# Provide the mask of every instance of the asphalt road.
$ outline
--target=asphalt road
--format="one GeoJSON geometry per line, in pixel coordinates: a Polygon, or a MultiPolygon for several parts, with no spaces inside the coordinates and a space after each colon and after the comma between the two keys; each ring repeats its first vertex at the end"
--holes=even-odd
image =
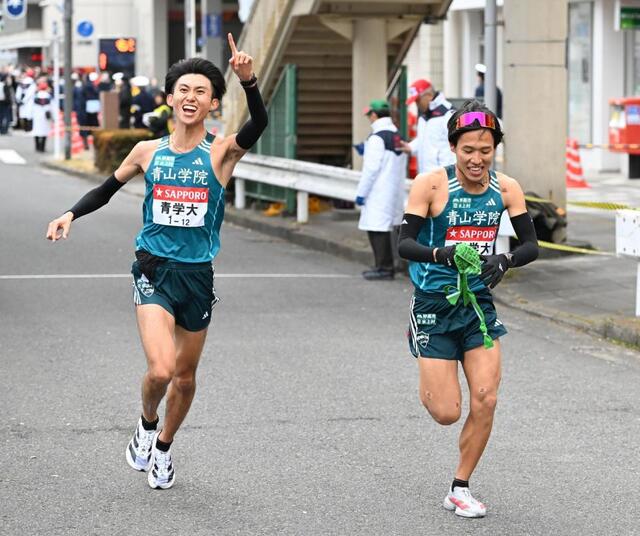
{"type": "MultiPolygon", "coordinates": [[[[406,278],[387,283],[367,283],[358,276],[364,267],[225,224],[222,231],[223,249],[216,266],[218,291],[221,297],[199,371],[198,390],[192,410],[174,444],[177,485],[166,491],[150,490],[145,475],[130,470],[123,454],[140,412],[139,387],[145,364],[136,332],[129,274],[134,239],[140,223],[140,198],[120,192],[107,207],[74,223],[69,241],[52,244],[43,239],[47,222],[75,201],[91,184],[31,165],[0,165],[0,402],[2,409],[0,424],[0,534],[5,535],[228,535],[550,535],[638,535],[639,413],[640,356],[635,352],[506,308],[499,311],[511,334],[504,340],[504,372],[495,428],[486,453],[472,481],[472,491],[488,505],[489,515],[479,521],[458,518],[440,506],[456,465],[459,424],[444,429],[429,420],[417,397],[417,368],[405,340],[410,288],[406,278]]],[[[18,138],[2,139],[0,149],[13,147],[30,160],[31,143],[18,138]]]]}

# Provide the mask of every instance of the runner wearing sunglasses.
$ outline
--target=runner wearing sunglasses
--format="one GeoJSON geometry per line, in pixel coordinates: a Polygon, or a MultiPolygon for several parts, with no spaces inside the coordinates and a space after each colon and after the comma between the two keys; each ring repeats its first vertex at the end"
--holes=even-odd
{"type": "Polygon", "coordinates": [[[461,390],[458,380],[458,361],[460,361],[469,387],[470,409],[459,438],[459,459],[453,482],[444,500],[444,507],[462,517],[484,517],[487,508],[469,493],[469,480],[483,453],[491,432],[501,373],[500,337],[508,332],[496,315],[490,290],[498,284],[508,269],[525,265],[537,257],[538,249],[534,226],[526,210],[524,195],[516,180],[491,169],[495,151],[503,136],[500,124],[494,113],[477,101],[468,101],[448,120],[448,138],[456,159],[456,164],[419,175],[413,183],[401,228],[399,242],[399,255],[411,261],[409,272],[415,288],[411,303],[409,338],[411,352],[418,359],[420,400],[438,424],[449,425],[458,421],[461,415],[461,390]],[[501,215],[505,209],[508,213],[521,245],[506,254],[494,255],[494,247],[501,215]],[[459,274],[463,249],[459,244],[465,244],[477,251],[482,262],[480,275],[459,274]],[[468,280],[468,288],[460,282],[468,280]]]}

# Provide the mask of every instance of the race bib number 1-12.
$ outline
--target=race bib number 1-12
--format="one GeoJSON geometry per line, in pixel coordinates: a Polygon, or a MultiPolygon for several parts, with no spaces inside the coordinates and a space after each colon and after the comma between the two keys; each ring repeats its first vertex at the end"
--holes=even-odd
{"type": "Polygon", "coordinates": [[[162,225],[185,227],[200,227],[204,225],[204,219],[208,209],[209,188],[195,188],[174,186],[154,185],[152,206],[154,223],[162,225]]]}

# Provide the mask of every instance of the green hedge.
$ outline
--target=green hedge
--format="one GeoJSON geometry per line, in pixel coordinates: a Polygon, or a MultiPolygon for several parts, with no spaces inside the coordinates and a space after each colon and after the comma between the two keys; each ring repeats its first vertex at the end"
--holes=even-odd
{"type": "Polygon", "coordinates": [[[94,132],[95,166],[101,171],[109,174],[114,172],[118,168],[120,164],[137,143],[141,141],[151,139],[151,135],[149,131],[145,129],[119,129],[117,130],[98,130],[94,132]]]}

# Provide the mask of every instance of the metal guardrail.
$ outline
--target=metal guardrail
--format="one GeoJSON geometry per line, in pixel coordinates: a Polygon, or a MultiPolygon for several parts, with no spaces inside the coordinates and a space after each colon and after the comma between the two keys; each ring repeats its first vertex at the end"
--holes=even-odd
{"type": "Polygon", "coordinates": [[[311,194],[349,201],[354,201],[360,173],[351,170],[271,156],[257,155],[249,153],[237,164],[234,171],[235,183],[235,208],[242,209],[246,208],[245,180],[296,190],[297,221],[301,223],[308,223],[308,195],[311,194]]]}
{"type": "MultiPolygon", "coordinates": [[[[245,180],[268,184],[296,191],[297,203],[297,221],[303,223],[308,222],[308,194],[354,202],[361,173],[343,168],[277,157],[257,155],[248,152],[236,166],[234,171],[235,183],[235,207],[243,210],[246,206],[245,180]]],[[[405,189],[408,193],[411,181],[406,179],[405,189]]]]}

